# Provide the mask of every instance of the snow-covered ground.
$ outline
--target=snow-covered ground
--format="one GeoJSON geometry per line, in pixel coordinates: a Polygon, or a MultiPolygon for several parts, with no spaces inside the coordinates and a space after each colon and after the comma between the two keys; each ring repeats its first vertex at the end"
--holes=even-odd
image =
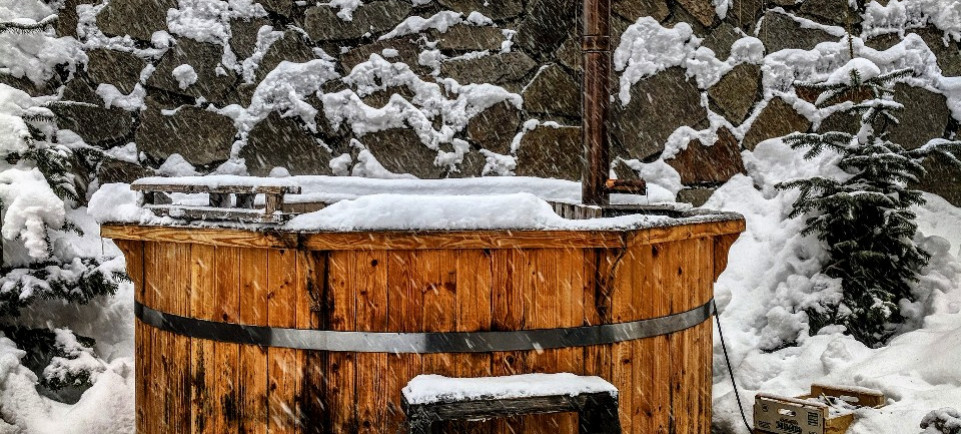
{"type": "MultiPolygon", "coordinates": [[[[860,409],[850,433],[917,433],[923,416],[935,409],[961,405],[961,263],[961,211],[935,195],[925,195],[928,204],[917,210],[919,222],[918,242],[933,255],[914,291],[919,301],[912,305],[902,304],[902,310],[909,321],[903,332],[884,347],[872,350],[837,330],[824,330],[810,337],[806,318],[800,311],[811,299],[820,282],[813,278],[823,253],[814,237],[801,237],[802,220],[787,218],[797,192],[775,190],[774,183],[833,169],[830,157],[809,163],[780,140],[770,140],[743,154],[749,175],[738,175],[718,190],[706,206],[743,213],[748,229],[731,248],[728,268],[720,277],[715,288],[724,333],[749,421],[752,415],[753,395],[760,391],[792,397],[806,393],[812,382],[867,387],[884,392],[889,404],[881,409],[860,409]]],[[[715,423],[733,432],[745,433],[720,347],[715,345],[714,403],[715,423]]]]}

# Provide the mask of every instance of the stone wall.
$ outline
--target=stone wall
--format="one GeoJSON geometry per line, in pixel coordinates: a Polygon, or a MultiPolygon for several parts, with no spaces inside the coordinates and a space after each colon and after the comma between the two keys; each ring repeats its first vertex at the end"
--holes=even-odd
{"type": "MultiPolygon", "coordinates": [[[[184,173],[183,159],[196,171],[264,175],[281,166],[293,174],[408,174],[429,178],[510,174],[579,179],[582,151],[580,147],[579,4],[556,0],[380,0],[365,2],[354,10],[287,0],[261,0],[260,5],[212,0],[65,0],[57,32],[83,41],[89,58],[84,68],[67,81],[34,86],[37,93],[63,85],[63,99],[87,104],[58,104],[61,127],[72,129],[89,144],[108,149],[115,157],[99,167],[101,182],[127,180],[148,173],[184,173]],[[289,86],[268,76],[284,62],[302,63],[323,58],[329,71],[316,76],[316,82],[289,86]],[[360,109],[338,117],[335,102],[360,109]]],[[[631,53],[621,35],[652,47],[642,30],[675,31],[682,36],[671,43],[690,51],[672,65],[657,57],[651,70],[625,82],[623,63],[613,81],[630,95],[630,103],[616,97],[613,134],[618,176],[630,177],[665,163],[677,171],[684,187],[678,198],[701,204],[714,188],[745,169],[741,153],[768,139],[796,131],[850,129],[854,121],[819,111],[810,103],[816,98],[784,79],[786,72],[804,80],[803,65],[782,66],[783,49],[822,50],[827,60],[808,68],[820,74],[845,46],[844,29],[871,36],[863,49],[883,50],[922,41],[935,56],[923,61],[941,76],[961,75],[959,44],[923,19],[881,32],[838,0],[736,0],[716,8],[710,0],[614,0],[613,10],[614,46],[631,53]]],[[[907,106],[892,139],[915,148],[933,138],[954,137],[958,124],[948,107],[949,92],[920,79],[896,87],[896,98],[907,106]]],[[[961,205],[961,173],[935,160],[923,187],[961,205]]],[[[647,65],[640,58],[626,67],[647,65]]]]}

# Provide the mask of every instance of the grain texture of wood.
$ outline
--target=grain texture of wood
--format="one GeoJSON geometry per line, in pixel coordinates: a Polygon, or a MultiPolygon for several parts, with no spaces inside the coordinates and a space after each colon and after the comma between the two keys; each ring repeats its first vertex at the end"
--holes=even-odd
{"type": "MultiPolygon", "coordinates": [[[[390,236],[379,232],[360,239],[354,234],[332,234],[351,241],[331,250],[310,250],[304,241],[329,234],[261,234],[227,230],[175,229],[140,228],[147,239],[123,238],[118,243],[126,253],[138,300],[150,308],[211,321],[319,330],[422,332],[521,330],[618,323],[684,312],[710,300],[715,273],[734,236],[699,235],[693,230],[657,244],[643,244],[643,236],[618,236],[611,246],[567,244],[562,240],[524,239],[508,247],[503,234],[486,234],[480,238],[396,234],[400,240],[377,248],[357,248],[390,236]],[[150,239],[169,235],[164,242],[150,239]]],[[[545,372],[569,372],[603,377],[620,388],[620,418],[626,432],[708,434],[710,427],[711,323],[706,321],[690,329],[669,335],[613,344],[574,348],[470,354],[360,354],[266,348],[184,338],[141,324],[136,325],[138,368],[138,425],[145,432],[346,432],[398,432],[405,419],[400,407],[400,390],[413,376],[429,373],[467,377],[545,372]],[[172,386],[190,402],[180,402],[167,393],[182,367],[190,382],[172,386]]],[[[499,434],[511,432],[570,433],[577,431],[577,417],[566,415],[514,416],[497,421],[448,423],[444,432],[499,434]]]]}
{"type": "MultiPolygon", "coordinates": [[[[268,376],[268,433],[299,433],[301,429],[301,417],[297,403],[302,384],[300,380],[301,372],[297,350],[282,348],[267,348],[268,376]]],[[[304,288],[299,284],[297,250],[268,250],[267,255],[267,325],[274,327],[293,328],[297,326],[296,319],[298,292],[304,288]]]]}
{"type": "MultiPolygon", "coordinates": [[[[353,253],[352,285],[355,285],[356,301],[355,323],[353,329],[360,331],[383,332],[388,331],[388,296],[387,255],[385,251],[361,251],[353,253]]],[[[377,434],[387,421],[387,410],[391,392],[387,388],[388,382],[384,375],[388,367],[388,354],[382,353],[357,354],[355,359],[356,379],[357,424],[359,433],[377,434]]]]}
{"type": "MultiPolygon", "coordinates": [[[[328,357],[328,373],[325,393],[330,411],[329,429],[333,432],[358,432],[355,381],[356,377],[355,366],[356,353],[347,353],[329,352],[328,357]]],[[[334,330],[350,331],[355,327],[357,295],[354,279],[358,277],[356,271],[356,256],[358,252],[341,251],[330,253],[328,264],[329,270],[329,291],[327,304],[330,314],[329,329],[334,330]]]]}
{"type": "MultiPolygon", "coordinates": [[[[241,345],[239,349],[238,383],[237,388],[239,404],[239,429],[240,433],[262,434],[267,432],[268,418],[268,348],[252,345],[241,345]]],[[[241,249],[240,254],[240,274],[239,279],[240,295],[238,323],[254,325],[267,325],[268,305],[268,251],[264,249],[241,249]]]]}

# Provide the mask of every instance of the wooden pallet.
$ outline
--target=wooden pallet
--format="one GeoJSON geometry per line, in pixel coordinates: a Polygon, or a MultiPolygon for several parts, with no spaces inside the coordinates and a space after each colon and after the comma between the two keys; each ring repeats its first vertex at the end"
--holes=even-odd
{"type": "Polygon", "coordinates": [[[142,180],[131,183],[131,189],[142,193],[141,206],[160,216],[166,216],[187,220],[251,222],[260,223],[282,223],[294,215],[321,210],[329,204],[322,202],[286,202],[286,195],[296,195],[301,193],[300,186],[261,184],[257,185],[221,183],[212,185],[163,183],[142,180]],[[208,202],[206,206],[174,203],[170,195],[174,193],[191,194],[208,194],[208,202]],[[264,196],[263,205],[257,205],[256,198],[259,194],[264,196]]]}
{"type": "Polygon", "coordinates": [[[854,413],[831,414],[831,406],[810,399],[821,397],[834,397],[856,407],[880,408],[886,404],[886,397],[879,392],[859,388],[813,384],[810,393],[793,398],[761,393],[756,396],[754,411],[755,434],[840,434],[845,433],[854,420],[854,413]]]}

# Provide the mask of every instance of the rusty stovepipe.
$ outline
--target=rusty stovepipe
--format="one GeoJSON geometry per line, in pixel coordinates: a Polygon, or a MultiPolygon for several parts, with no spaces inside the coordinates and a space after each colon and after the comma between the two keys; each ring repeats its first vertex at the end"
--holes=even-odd
{"type": "Polygon", "coordinates": [[[586,205],[608,206],[610,192],[641,194],[646,194],[646,185],[643,180],[627,181],[609,179],[610,161],[610,137],[609,133],[612,55],[610,31],[610,22],[611,0],[584,0],[582,18],[582,53],[583,57],[582,94],[582,142],[585,153],[586,160],[582,178],[582,203],[586,205]]]}
{"type": "Polygon", "coordinates": [[[610,20],[611,0],[583,0],[582,53],[583,57],[582,94],[582,140],[586,155],[586,166],[582,176],[582,204],[604,206],[609,204],[609,193],[605,187],[610,164],[609,147],[608,115],[610,103],[610,76],[612,64],[610,29],[610,20]]]}

